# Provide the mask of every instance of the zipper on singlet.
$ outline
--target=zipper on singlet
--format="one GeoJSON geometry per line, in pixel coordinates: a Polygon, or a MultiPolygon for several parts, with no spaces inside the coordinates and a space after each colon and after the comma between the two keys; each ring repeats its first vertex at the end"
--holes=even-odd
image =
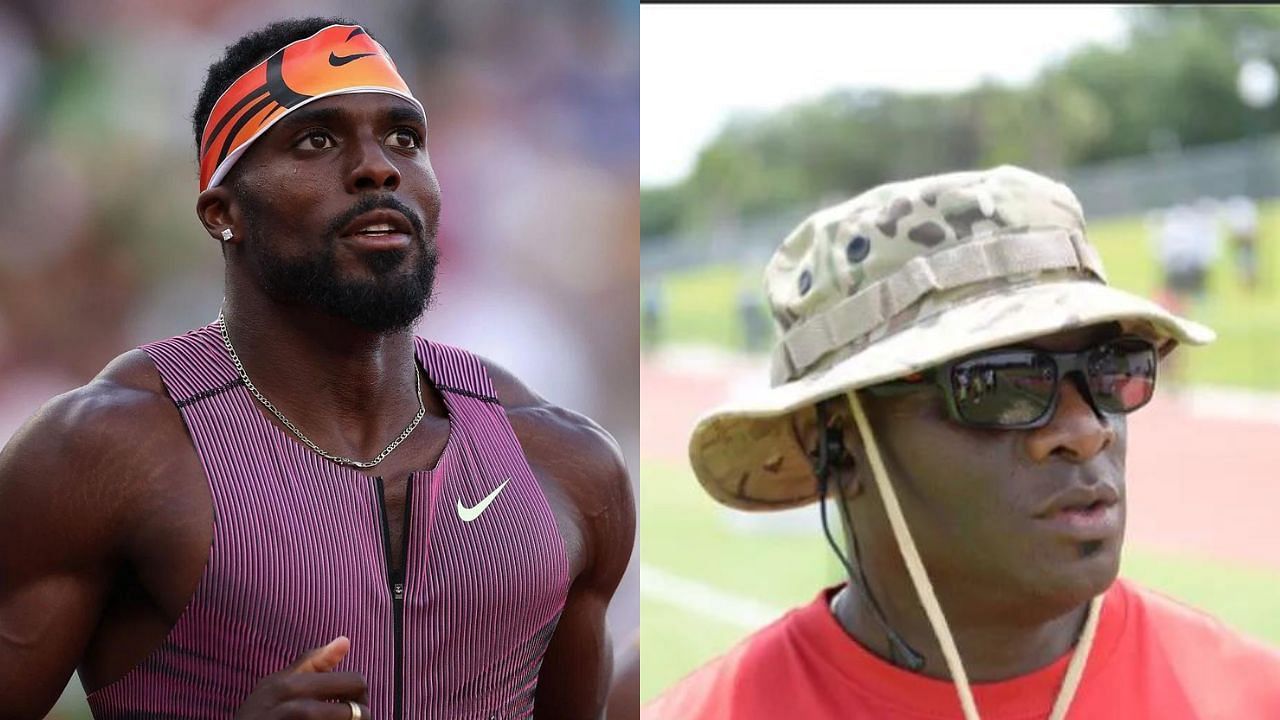
{"type": "Polygon", "coordinates": [[[374,478],[377,485],[383,535],[384,554],[393,610],[394,646],[394,720],[400,720],[403,716],[403,633],[405,572],[410,532],[410,526],[412,491],[412,475],[406,482],[406,488],[402,536],[401,568],[392,569],[391,556],[391,545],[384,484],[381,476],[374,478]]]}

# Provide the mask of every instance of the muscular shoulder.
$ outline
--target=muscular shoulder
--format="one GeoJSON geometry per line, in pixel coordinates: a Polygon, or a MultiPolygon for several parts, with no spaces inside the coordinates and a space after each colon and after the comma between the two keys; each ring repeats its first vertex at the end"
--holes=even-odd
{"type": "Polygon", "coordinates": [[[597,423],[584,415],[548,402],[503,368],[489,361],[484,361],[499,401],[506,411],[512,426],[530,463],[542,469],[554,480],[556,487],[570,503],[593,540],[593,554],[607,553],[609,557],[595,565],[610,575],[619,567],[624,568],[629,557],[635,530],[635,509],[629,478],[620,447],[613,437],[597,423]]]}
{"type": "Polygon", "coordinates": [[[553,404],[538,395],[504,369],[491,362],[485,361],[497,396],[504,408],[530,460],[556,470],[556,478],[568,491],[581,500],[579,508],[589,516],[606,513],[631,503],[627,471],[620,448],[614,438],[593,420],[579,413],[553,404]]]}
{"type": "Polygon", "coordinates": [[[135,350],[118,357],[89,383],[53,398],[26,422],[6,448],[5,455],[14,452],[24,454],[24,461],[70,463],[75,469],[90,471],[103,462],[121,456],[141,457],[138,445],[146,443],[148,436],[163,428],[165,421],[180,420],[174,405],[166,396],[158,374],[150,360],[141,351],[135,350]]]}
{"type": "Polygon", "coordinates": [[[52,536],[59,524],[74,525],[81,534],[104,533],[138,510],[138,497],[146,481],[161,473],[166,459],[173,455],[174,441],[183,438],[181,420],[174,405],[168,400],[152,363],[140,350],[119,356],[88,384],[52,398],[21,427],[0,453],[0,509],[0,518],[14,522],[29,521],[43,523],[42,537],[52,536]]]}

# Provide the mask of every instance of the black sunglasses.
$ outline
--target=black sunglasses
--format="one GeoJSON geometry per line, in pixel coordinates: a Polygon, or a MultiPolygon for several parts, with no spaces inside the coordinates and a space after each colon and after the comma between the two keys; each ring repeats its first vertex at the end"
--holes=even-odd
{"type": "Polygon", "coordinates": [[[865,388],[872,395],[891,395],[918,390],[932,382],[942,389],[951,419],[965,425],[984,428],[1027,429],[1042,427],[1052,418],[1056,409],[1060,379],[1074,373],[1084,379],[1085,396],[1097,412],[1114,415],[1127,414],[1144,406],[1152,397],[1155,386],[1158,355],[1153,343],[1141,338],[1125,335],[1076,352],[1052,352],[1031,348],[1002,348],[981,352],[948,362],[917,375],[865,388]]]}

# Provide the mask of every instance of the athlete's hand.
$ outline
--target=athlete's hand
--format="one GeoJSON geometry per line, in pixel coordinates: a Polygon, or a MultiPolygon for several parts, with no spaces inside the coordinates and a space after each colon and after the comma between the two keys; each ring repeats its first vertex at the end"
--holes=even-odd
{"type": "Polygon", "coordinates": [[[307,652],[289,667],[263,679],[236,713],[237,720],[253,720],[273,718],[283,718],[315,720],[350,720],[354,713],[348,702],[354,701],[360,704],[362,718],[366,720],[371,717],[368,707],[368,690],[366,680],[356,672],[332,672],[350,650],[350,639],[340,636],[324,646],[307,652]]]}

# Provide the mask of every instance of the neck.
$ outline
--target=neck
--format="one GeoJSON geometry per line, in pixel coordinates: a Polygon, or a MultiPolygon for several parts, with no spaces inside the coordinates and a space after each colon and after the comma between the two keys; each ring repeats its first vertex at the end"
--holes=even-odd
{"type": "MultiPolygon", "coordinates": [[[[1006,680],[1028,674],[1053,663],[1073,648],[1087,616],[1088,602],[1058,616],[1022,622],[1010,619],[1007,614],[996,612],[985,622],[970,616],[961,617],[948,614],[948,624],[970,682],[992,682],[1006,680]]],[[[920,603],[914,599],[914,588],[909,602],[901,602],[903,595],[885,594],[872,588],[889,625],[907,644],[925,659],[922,675],[939,679],[951,679],[940,645],[920,603]]],[[[852,586],[843,591],[835,604],[835,616],[845,631],[864,647],[887,661],[891,661],[890,646],[883,629],[873,616],[874,611],[852,586]]]]}
{"type": "Polygon", "coordinates": [[[416,414],[420,403],[415,391],[417,368],[412,334],[408,331],[382,334],[370,332],[316,310],[280,305],[260,295],[236,295],[229,292],[222,310],[228,335],[247,375],[260,392],[315,443],[328,452],[364,460],[372,458],[401,433],[416,414]]]}

